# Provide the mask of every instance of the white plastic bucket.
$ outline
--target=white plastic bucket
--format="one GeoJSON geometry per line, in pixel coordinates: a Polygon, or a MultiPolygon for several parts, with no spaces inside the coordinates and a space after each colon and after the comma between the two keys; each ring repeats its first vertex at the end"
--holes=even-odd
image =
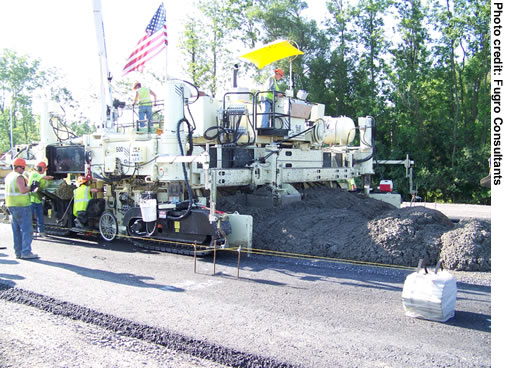
{"type": "Polygon", "coordinates": [[[142,218],[144,222],[152,222],[157,220],[157,200],[155,199],[141,199],[139,204],[141,209],[142,218]]]}

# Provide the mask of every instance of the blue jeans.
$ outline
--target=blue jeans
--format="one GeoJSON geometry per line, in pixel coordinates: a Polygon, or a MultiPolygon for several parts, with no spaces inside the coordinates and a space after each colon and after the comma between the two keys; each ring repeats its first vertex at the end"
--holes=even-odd
{"type": "Polygon", "coordinates": [[[150,105],[140,105],[139,108],[139,115],[140,127],[146,127],[146,122],[142,121],[145,120],[147,120],[145,121],[150,122],[152,118],[152,106],[150,105]]]}
{"type": "Polygon", "coordinates": [[[26,255],[31,253],[31,246],[33,233],[32,222],[32,210],[30,206],[23,207],[10,207],[8,208],[11,215],[11,225],[13,233],[14,247],[15,253],[18,257],[26,255]]]}
{"type": "Polygon", "coordinates": [[[262,121],[261,128],[269,128],[270,126],[270,118],[272,115],[272,102],[269,100],[264,100],[264,112],[262,116],[262,121]]]}
{"type": "Polygon", "coordinates": [[[43,212],[43,208],[42,203],[31,203],[32,212],[33,214],[36,218],[36,222],[39,234],[40,233],[44,233],[45,231],[44,217],[43,212]]]}

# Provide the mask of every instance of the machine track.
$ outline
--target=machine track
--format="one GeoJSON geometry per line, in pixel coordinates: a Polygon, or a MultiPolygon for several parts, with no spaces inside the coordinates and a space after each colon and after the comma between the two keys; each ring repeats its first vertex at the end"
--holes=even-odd
{"type": "Polygon", "coordinates": [[[72,233],[71,232],[70,230],[63,227],[49,224],[45,224],[45,228],[46,232],[48,235],[59,236],[63,237],[68,236],[72,233]]]}
{"type": "MultiPolygon", "coordinates": [[[[153,251],[157,251],[171,253],[175,254],[188,255],[193,256],[195,252],[194,248],[191,245],[179,243],[172,243],[164,242],[160,240],[143,238],[128,237],[128,241],[137,247],[153,251]]],[[[203,256],[208,255],[212,253],[214,249],[210,246],[206,246],[197,244],[197,250],[196,252],[198,256],[203,256]]]]}
{"type": "MultiPolygon", "coordinates": [[[[154,251],[193,256],[194,254],[194,249],[191,245],[179,243],[170,243],[160,240],[144,238],[140,238],[125,236],[125,237],[130,243],[139,248],[154,251]]],[[[49,235],[61,237],[77,238],[79,233],[87,233],[91,232],[98,237],[100,237],[96,231],[92,230],[85,230],[85,229],[74,232],[74,229],[66,229],[58,226],[46,224],[46,233],[49,235]]],[[[208,246],[197,244],[197,256],[204,256],[212,253],[214,249],[210,246],[208,246]]]]}

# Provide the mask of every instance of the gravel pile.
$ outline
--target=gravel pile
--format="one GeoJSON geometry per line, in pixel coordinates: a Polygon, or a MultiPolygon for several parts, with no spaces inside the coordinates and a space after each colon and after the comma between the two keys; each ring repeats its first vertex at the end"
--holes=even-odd
{"type": "Polygon", "coordinates": [[[6,301],[0,298],[0,314],[2,321],[0,328],[0,368],[182,368],[205,367],[205,368],[226,367],[221,364],[198,358],[158,345],[134,338],[123,336],[94,325],[52,314],[33,307],[6,301]]]}
{"type": "Polygon", "coordinates": [[[262,192],[253,195],[233,194],[221,196],[218,201],[217,208],[229,212],[237,211],[242,214],[250,214],[254,217],[253,236],[254,248],[358,261],[415,267],[420,259],[424,259],[425,265],[434,266],[441,259],[443,267],[454,270],[487,272],[491,270],[490,256],[491,248],[490,220],[463,219],[456,225],[440,211],[418,206],[398,209],[387,203],[343,190],[322,187],[299,190],[303,196],[301,201],[277,207],[255,207],[256,201],[252,201],[253,197],[263,196],[262,192]]]}
{"type": "Polygon", "coordinates": [[[457,224],[455,228],[447,232],[441,237],[442,243],[442,247],[440,257],[443,263],[450,269],[472,271],[491,271],[491,226],[490,222],[473,219],[463,219],[457,224]]]}

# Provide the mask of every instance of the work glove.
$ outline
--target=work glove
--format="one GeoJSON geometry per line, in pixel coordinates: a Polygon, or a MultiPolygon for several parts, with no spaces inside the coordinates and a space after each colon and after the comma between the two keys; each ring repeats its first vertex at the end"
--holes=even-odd
{"type": "Polygon", "coordinates": [[[30,192],[36,192],[38,189],[40,185],[41,184],[37,181],[33,181],[30,187],[30,192]]]}

